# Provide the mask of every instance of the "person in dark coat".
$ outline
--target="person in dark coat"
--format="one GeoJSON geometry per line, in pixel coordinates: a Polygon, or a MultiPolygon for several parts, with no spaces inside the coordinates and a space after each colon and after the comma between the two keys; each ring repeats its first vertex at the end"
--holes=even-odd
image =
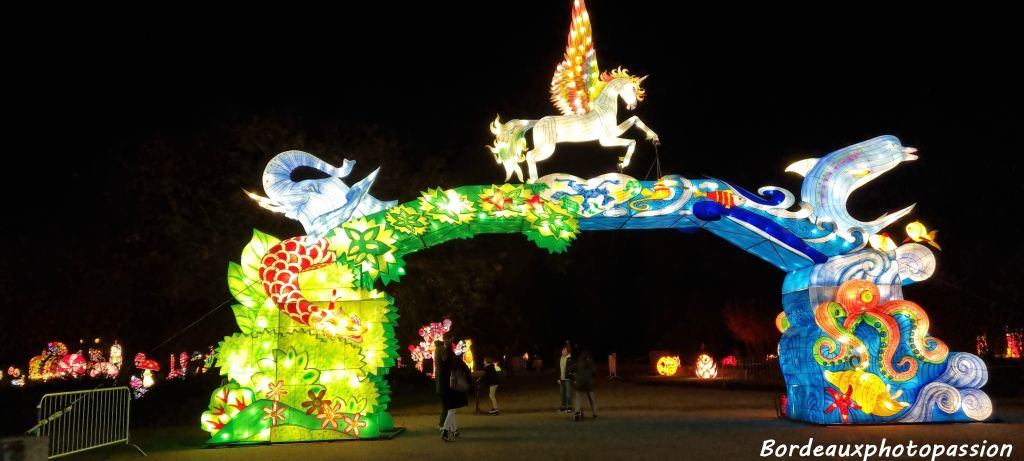
{"type": "Polygon", "coordinates": [[[492,409],[487,413],[495,415],[499,414],[498,404],[496,398],[496,394],[500,381],[500,377],[498,373],[497,365],[492,357],[487,357],[483,360],[485,365],[484,374],[481,380],[483,386],[486,386],[489,391],[489,397],[492,404],[492,409]]]}
{"type": "Polygon", "coordinates": [[[444,340],[438,340],[434,342],[434,350],[432,360],[433,377],[435,381],[435,391],[439,396],[441,404],[441,409],[438,424],[438,429],[443,431],[443,427],[447,414],[447,408],[445,408],[444,403],[441,383],[438,377],[441,371],[439,358],[444,346],[444,340]]]}
{"type": "Polygon", "coordinates": [[[575,363],[575,379],[574,420],[579,421],[583,419],[583,412],[581,398],[581,394],[586,394],[588,398],[593,418],[597,419],[596,404],[593,390],[594,388],[594,365],[589,351],[584,350],[580,355],[578,359],[575,363]]]}
{"type": "Polygon", "coordinates": [[[435,346],[436,380],[436,389],[441,399],[442,407],[446,410],[446,415],[442,427],[441,438],[447,442],[460,435],[456,420],[456,409],[468,406],[468,391],[460,391],[452,388],[450,384],[452,372],[463,372],[468,384],[470,373],[466,364],[453,353],[450,339],[446,339],[440,347],[435,346]]]}
{"type": "Polygon", "coordinates": [[[567,341],[561,350],[561,356],[559,360],[559,379],[556,381],[559,382],[561,403],[558,413],[569,413],[573,412],[571,397],[572,383],[574,379],[573,375],[575,367],[574,360],[571,354],[571,347],[567,341]]]}

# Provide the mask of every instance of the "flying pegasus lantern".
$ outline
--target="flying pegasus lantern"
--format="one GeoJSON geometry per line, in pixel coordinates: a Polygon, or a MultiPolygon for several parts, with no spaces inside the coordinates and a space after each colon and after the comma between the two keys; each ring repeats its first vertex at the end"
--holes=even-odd
{"type": "Polygon", "coordinates": [[[640,85],[645,78],[631,75],[621,67],[610,72],[599,72],[588,14],[584,0],[575,0],[565,56],[562,62],[558,64],[551,82],[551,99],[563,115],[544,117],[538,120],[512,120],[502,125],[499,115],[491,125],[491,132],[496,136],[493,146],[489,146],[497,162],[505,167],[507,182],[514,172],[519,180],[524,180],[520,162],[527,162],[530,184],[538,179],[536,163],[551,157],[558,142],[583,142],[597,140],[604,147],[626,147],[626,153],[619,158],[618,171],[628,166],[636,145],[636,140],[618,137],[634,126],[639,127],[656,146],[660,143],[658,135],[644,124],[636,115],[621,123],[617,122],[617,99],[621,97],[630,111],[646,96],[640,85]],[[533,149],[528,150],[526,136],[532,130],[533,149]]]}

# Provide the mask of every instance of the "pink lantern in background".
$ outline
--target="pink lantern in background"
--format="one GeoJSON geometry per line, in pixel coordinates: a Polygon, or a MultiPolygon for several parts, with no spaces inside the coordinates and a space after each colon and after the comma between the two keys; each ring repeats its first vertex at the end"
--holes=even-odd
{"type": "Polygon", "coordinates": [[[87,362],[81,352],[81,351],[75,353],[64,355],[60,360],[58,367],[59,372],[61,377],[76,379],[86,374],[88,366],[87,362]]]}
{"type": "Polygon", "coordinates": [[[119,368],[110,362],[100,362],[92,364],[89,368],[88,375],[91,378],[108,378],[113,379],[117,377],[119,373],[119,368]]]}
{"type": "Polygon", "coordinates": [[[7,373],[11,379],[11,385],[16,387],[20,387],[24,386],[25,381],[25,377],[22,375],[22,371],[18,368],[12,366],[7,369],[7,373]]]}
{"type": "Polygon", "coordinates": [[[417,371],[431,373],[423,369],[423,360],[432,360],[434,355],[434,342],[442,340],[445,334],[451,329],[452,323],[450,319],[445,319],[440,322],[433,322],[419,329],[418,334],[424,339],[417,345],[410,345],[409,348],[411,358],[416,364],[417,371]]]}
{"type": "Polygon", "coordinates": [[[148,390],[143,381],[138,376],[132,375],[129,380],[129,386],[132,390],[132,394],[134,399],[138,399],[142,397],[148,390]]]}

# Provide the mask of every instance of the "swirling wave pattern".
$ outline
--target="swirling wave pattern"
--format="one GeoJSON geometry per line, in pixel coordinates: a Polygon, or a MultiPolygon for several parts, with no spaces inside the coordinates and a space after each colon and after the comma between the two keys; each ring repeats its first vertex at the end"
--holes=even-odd
{"type": "Polygon", "coordinates": [[[991,399],[984,392],[979,389],[964,389],[960,391],[961,397],[961,408],[966,416],[977,421],[983,421],[987,419],[991,416],[993,409],[991,399]]]}
{"type": "Polygon", "coordinates": [[[985,385],[988,379],[988,374],[986,365],[980,358],[972,354],[960,352],[956,352],[949,355],[946,370],[935,381],[946,383],[958,388],[979,388],[985,385]]]}
{"type": "Polygon", "coordinates": [[[918,394],[917,399],[905,414],[896,420],[900,422],[929,422],[937,420],[933,409],[937,408],[944,413],[952,415],[961,408],[961,395],[957,389],[945,383],[933,382],[924,386],[918,394]]]}
{"type": "Polygon", "coordinates": [[[844,256],[831,258],[828,262],[814,267],[810,281],[811,286],[838,286],[850,280],[866,280],[871,281],[878,285],[888,285],[898,283],[899,279],[898,267],[889,256],[873,250],[862,250],[862,251],[844,256]]]}
{"type": "Polygon", "coordinates": [[[934,274],[936,262],[935,257],[931,250],[924,246],[916,243],[903,244],[896,249],[896,260],[898,267],[899,275],[902,280],[909,280],[915,282],[923,281],[934,274]]]}

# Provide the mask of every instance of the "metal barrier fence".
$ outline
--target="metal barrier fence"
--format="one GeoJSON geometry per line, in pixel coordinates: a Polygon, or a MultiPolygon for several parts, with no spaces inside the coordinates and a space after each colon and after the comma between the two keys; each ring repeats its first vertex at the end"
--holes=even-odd
{"type": "Polygon", "coordinates": [[[743,379],[749,379],[781,380],[783,379],[778,359],[772,360],[742,359],[738,361],[737,367],[743,369],[743,379]]]}
{"type": "Polygon", "coordinates": [[[122,443],[132,446],[145,456],[145,452],[129,441],[129,411],[131,399],[130,388],[121,387],[48,394],[44,395],[38,405],[38,424],[27,432],[39,436],[46,436],[49,440],[49,458],[55,458],[117,443],[122,443]]]}

